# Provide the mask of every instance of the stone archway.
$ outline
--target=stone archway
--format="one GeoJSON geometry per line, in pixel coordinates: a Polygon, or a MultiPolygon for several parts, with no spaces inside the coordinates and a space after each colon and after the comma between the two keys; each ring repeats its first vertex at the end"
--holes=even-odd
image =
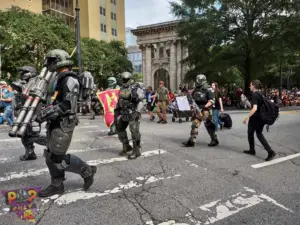
{"type": "Polygon", "coordinates": [[[165,85],[169,90],[170,88],[170,78],[169,73],[166,69],[160,68],[156,70],[154,74],[154,90],[156,90],[159,86],[159,81],[164,81],[165,85]]]}

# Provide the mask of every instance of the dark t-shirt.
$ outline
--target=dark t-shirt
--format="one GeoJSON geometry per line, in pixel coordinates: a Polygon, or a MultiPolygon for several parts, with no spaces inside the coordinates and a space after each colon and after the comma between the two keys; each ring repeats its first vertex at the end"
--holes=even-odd
{"type": "Polygon", "coordinates": [[[262,94],[257,92],[253,92],[252,94],[251,105],[251,110],[253,107],[253,105],[257,105],[257,110],[253,115],[252,117],[257,117],[255,118],[259,117],[260,108],[263,102],[262,100],[262,96],[261,96],[262,94]]]}
{"type": "Polygon", "coordinates": [[[220,91],[215,92],[213,93],[215,97],[215,103],[213,109],[220,110],[221,108],[219,101],[219,98],[222,98],[220,91]]]}

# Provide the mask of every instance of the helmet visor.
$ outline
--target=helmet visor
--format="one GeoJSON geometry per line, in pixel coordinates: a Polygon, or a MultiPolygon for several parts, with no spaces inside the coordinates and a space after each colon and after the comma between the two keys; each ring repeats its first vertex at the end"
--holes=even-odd
{"type": "Polygon", "coordinates": [[[50,67],[54,66],[58,63],[58,59],[55,57],[47,57],[46,59],[45,57],[44,66],[50,67]]]}

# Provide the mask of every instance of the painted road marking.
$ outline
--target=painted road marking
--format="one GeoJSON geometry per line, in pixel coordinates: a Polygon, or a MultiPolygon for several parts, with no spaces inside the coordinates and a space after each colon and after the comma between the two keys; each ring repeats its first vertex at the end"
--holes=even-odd
{"type": "Polygon", "coordinates": [[[280,115],[284,115],[293,114],[300,114],[300,110],[295,110],[293,111],[280,111],[280,115]]]}
{"type": "MultiPolygon", "coordinates": [[[[92,148],[88,147],[84,149],[80,149],[68,150],[68,153],[78,153],[94,151],[101,151],[101,150],[114,148],[116,146],[122,145],[122,143],[116,143],[118,144],[109,145],[104,147],[100,147],[92,148]]],[[[0,164],[10,162],[15,160],[13,159],[19,158],[19,156],[15,156],[17,157],[0,158],[0,164]]],[[[42,154],[37,154],[36,153],[37,157],[40,157],[44,155],[42,154]]],[[[132,140],[128,141],[132,144],[132,140]]],[[[144,144],[144,142],[141,142],[141,144],[144,144]]],[[[92,140],[94,139],[89,139],[92,140]]],[[[16,147],[15,145],[14,147],[16,147]]]]}
{"type": "MultiPolygon", "coordinates": [[[[0,182],[8,181],[10,180],[17,179],[21,179],[27,177],[38,176],[40,175],[48,172],[48,168],[44,168],[40,169],[31,169],[17,172],[13,172],[5,173],[5,175],[4,177],[0,177],[0,182]]],[[[87,161],[87,163],[92,165],[109,164],[115,162],[126,161],[129,159],[126,157],[119,157],[117,158],[103,159],[87,161]]],[[[151,156],[158,155],[166,153],[167,152],[161,149],[157,149],[155,150],[143,152],[141,158],[149,157],[151,156]]]]}
{"type": "Polygon", "coordinates": [[[132,188],[141,187],[145,184],[148,184],[156,182],[161,180],[170,179],[175,177],[179,177],[182,175],[178,174],[177,175],[165,177],[157,177],[153,176],[145,177],[140,177],[136,178],[136,181],[130,181],[129,183],[125,184],[120,184],[116,187],[110,190],[107,190],[103,192],[92,192],[78,191],[65,194],[56,199],[54,202],[59,205],[64,205],[69,204],[75,202],[79,200],[83,200],[90,199],[96,197],[100,197],[116,193],[122,192],[123,190],[127,190],[132,188]]]}
{"type": "Polygon", "coordinates": [[[186,216],[193,224],[200,225],[209,225],[226,218],[239,212],[243,210],[264,202],[268,202],[273,204],[289,212],[293,213],[293,211],[287,208],[283,205],[275,201],[275,200],[264,194],[258,195],[255,190],[245,187],[244,186],[245,192],[241,193],[241,192],[231,196],[226,200],[222,200],[220,199],[204,205],[197,208],[205,212],[206,216],[205,222],[198,221],[192,217],[191,213],[186,214],[186,216]]]}
{"type": "Polygon", "coordinates": [[[261,163],[257,164],[251,165],[252,168],[256,168],[255,169],[264,167],[279,163],[285,161],[295,158],[300,156],[300,153],[295,153],[297,154],[294,154],[287,156],[279,158],[277,158],[271,161],[261,163]]]}
{"type": "MultiPolygon", "coordinates": [[[[154,183],[159,181],[166,180],[182,176],[180,174],[176,174],[176,175],[165,177],[148,176],[142,177],[138,177],[134,180],[136,181],[131,181],[125,184],[120,184],[116,187],[112,189],[108,190],[103,191],[105,192],[86,192],[79,189],[71,192],[67,192],[61,196],[57,195],[52,196],[48,198],[45,198],[41,199],[42,205],[47,204],[50,200],[54,200],[54,202],[58,205],[67,205],[75,202],[81,200],[85,200],[97,197],[101,197],[111,195],[113,194],[122,192],[122,191],[134,188],[142,187],[144,185],[154,183]]],[[[9,210],[9,208],[5,207],[6,208],[2,208],[2,212],[0,212],[0,216],[7,214],[9,210]]]]}
{"type": "MultiPolygon", "coordinates": [[[[241,211],[264,202],[268,202],[273,204],[289,212],[294,213],[293,211],[287,208],[283,205],[275,201],[275,200],[264,194],[258,195],[255,190],[245,187],[244,186],[245,192],[240,192],[234,195],[229,196],[227,200],[220,199],[201,206],[196,209],[202,211],[201,215],[205,215],[203,219],[200,221],[194,218],[191,213],[187,213],[185,216],[190,220],[191,224],[196,225],[208,225],[220,221],[241,211]]],[[[174,220],[170,220],[157,225],[190,225],[185,223],[178,223],[174,220]]],[[[145,223],[148,225],[154,225],[153,221],[149,221],[145,223]]],[[[195,209],[191,209],[196,215],[195,209]]]]}

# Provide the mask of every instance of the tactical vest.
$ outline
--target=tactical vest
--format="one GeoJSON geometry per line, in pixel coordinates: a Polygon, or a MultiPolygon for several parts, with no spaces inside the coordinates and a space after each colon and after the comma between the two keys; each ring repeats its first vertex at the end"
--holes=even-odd
{"type": "Polygon", "coordinates": [[[207,94],[207,90],[202,90],[204,89],[198,88],[196,87],[194,91],[193,98],[194,96],[195,102],[199,105],[203,105],[207,103],[208,99],[207,94]]]}
{"type": "Polygon", "coordinates": [[[135,112],[136,108],[136,106],[132,100],[132,88],[130,87],[126,87],[128,88],[121,87],[119,93],[119,101],[118,99],[119,107],[121,108],[120,112],[122,120],[126,122],[130,121],[132,117],[132,116],[135,112]]]}

